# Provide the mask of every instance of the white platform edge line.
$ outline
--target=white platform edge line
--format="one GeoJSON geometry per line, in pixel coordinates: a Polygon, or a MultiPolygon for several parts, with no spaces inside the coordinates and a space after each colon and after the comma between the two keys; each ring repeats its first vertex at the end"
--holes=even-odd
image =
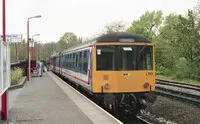
{"type": "Polygon", "coordinates": [[[97,105],[92,101],[80,93],[71,86],[65,82],[56,75],[51,72],[47,72],[50,77],[54,80],[51,76],[50,74],[52,74],[54,76],[63,83],[63,84],[68,86],[69,88],[70,86],[70,90],[71,89],[76,92],[76,93],[80,95],[87,100],[92,104],[98,108],[109,116],[120,124],[124,124],[119,120],[117,119],[112,115],[97,105]]]}

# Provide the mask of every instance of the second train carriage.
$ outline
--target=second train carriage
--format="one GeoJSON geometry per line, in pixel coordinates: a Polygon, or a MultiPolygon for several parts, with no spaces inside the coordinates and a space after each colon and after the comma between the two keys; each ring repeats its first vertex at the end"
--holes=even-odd
{"type": "Polygon", "coordinates": [[[128,113],[136,113],[142,108],[146,107],[146,100],[152,98],[151,101],[155,101],[155,68],[154,45],[150,41],[138,35],[129,33],[121,32],[109,34],[100,37],[91,41],[83,43],[68,49],[62,52],[52,56],[52,66],[54,71],[69,79],[75,83],[81,86],[93,95],[106,106],[112,110],[117,111],[122,109],[128,113]]]}

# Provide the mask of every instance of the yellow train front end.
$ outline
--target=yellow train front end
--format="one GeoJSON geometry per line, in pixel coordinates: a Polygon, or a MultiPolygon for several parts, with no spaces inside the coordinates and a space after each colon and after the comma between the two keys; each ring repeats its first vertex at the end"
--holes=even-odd
{"type": "Polygon", "coordinates": [[[155,90],[155,66],[154,45],[149,42],[144,42],[103,42],[95,43],[93,50],[92,69],[92,91],[97,95],[102,98],[102,100],[105,105],[105,107],[111,110],[115,113],[121,114],[125,112],[129,114],[137,114],[141,109],[146,107],[149,101],[153,103],[156,99],[155,90]]]}
{"type": "Polygon", "coordinates": [[[99,43],[95,45],[93,55],[94,56],[93,61],[93,76],[92,83],[93,81],[92,89],[93,87],[93,92],[98,93],[121,93],[140,92],[144,92],[155,91],[155,65],[154,48],[153,44],[149,43],[99,43]]]}

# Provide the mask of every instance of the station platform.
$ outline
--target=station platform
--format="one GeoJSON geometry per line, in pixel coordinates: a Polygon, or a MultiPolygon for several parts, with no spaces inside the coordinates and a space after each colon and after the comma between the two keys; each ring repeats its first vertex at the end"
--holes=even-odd
{"type": "Polygon", "coordinates": [[[9,103],[9,118],[8,123],[11,124],[120,124],[121,122],[105,111],[91,101],[87,98],[75,90],[61,79],[51,72],[45,72],[42,77],[32,77],[30,82],[29,80],[22,89],[18,90],[9,91],[9,99],[12,99],[13,103],[9,103]]]}

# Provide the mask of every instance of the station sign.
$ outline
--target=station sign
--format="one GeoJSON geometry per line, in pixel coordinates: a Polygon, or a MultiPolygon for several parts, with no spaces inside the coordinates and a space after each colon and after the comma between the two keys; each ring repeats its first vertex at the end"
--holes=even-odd
{"type": "MultiPolygon", "coordinates": [[[[13,43],[18,43],[22,42],[22,34],[9,34],[7,35],[6,36],[6,42],[13,43]]],[[[0,41],[2,41],[2,35],[0,35],[0,41]]]]}
{"type": "Polygon", "coordinates": [[[35,43],[36,42],[31,41],[30,43],[29,41],[29,47],[34,47],[35,43]]]}

